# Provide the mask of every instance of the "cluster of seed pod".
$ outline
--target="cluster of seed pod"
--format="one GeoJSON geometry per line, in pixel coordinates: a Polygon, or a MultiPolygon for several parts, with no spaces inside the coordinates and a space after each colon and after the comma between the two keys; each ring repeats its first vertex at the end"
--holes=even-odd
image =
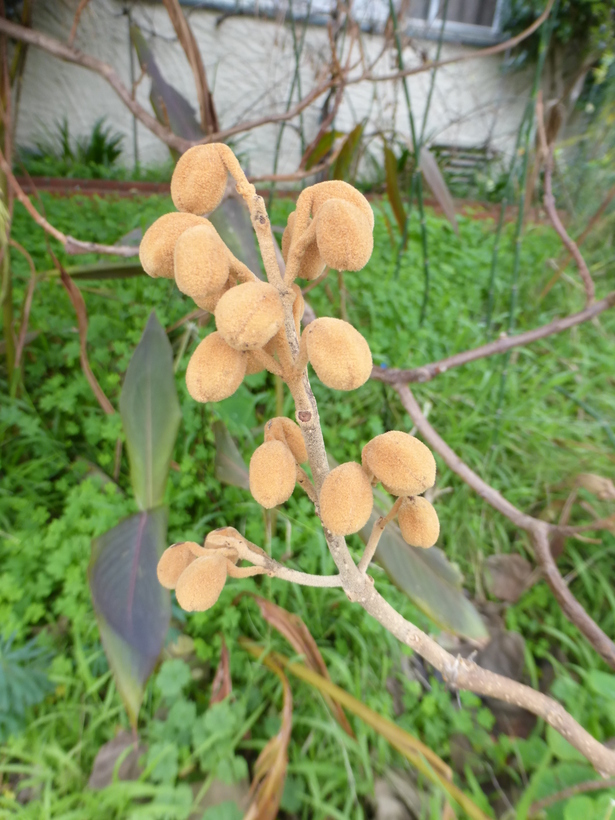
{"type": "MultiPolygon", "coordinates": [[[[139,249],[143,268],[150,276],[174,279],[179,289],[215,317],[216,329],[199,344],[188,365],[185,382],[192,397],[201,402],[220,401],[232,395],[246,376],[265,368],[281,376],[293,392],[308,363],[325,386],[348,392],[366,383],[373,367],[368,343],[350,323],[334,318],[318,318],[299,331],[305,303],[295,278],[315,280],[328,268],[354,272],[365,266],[373,252],[373,211],[362,193],[342,181],[322,182],[302,190],[282,236],[282,254],[287,267],[282,275],[264,248],[271,250],[273,241],[263,203],[247,180],[231,150],[221,143],[193,147],[180,158],[171,181],[171,196],[178,211],[161,216],[147,231],[139,249]],[[215,209],[224,197],[230,172],[249,207],[270,281],[262,281],[231,253],[206,215],[215,209]],[[292,349],[290,338],[296,334],[300,347],[292,349]]],[[[376,437],[363,447],[361,464],[349,461],[328,473],[317,494],[301,466],[309,459],[301,428],[288,418],[277,417],[265,424],[264,442],[252,455],[249,470],[249,488],[255,500],[268,510],[288,501],[299,481],[316,504],[324,526],[334,535],[344,536],[357,532],[367,524],[373,510],[373,487],[379,483],[401,501],[395,506],[402,535],[410,545],[427,548],[435,544],[439,533],[438,518],[431,504],[422,495],[435,481],[435,460],[426,446],[409,434],[393,431],[376,437]]],[[[260,567],[237,568],[239,540],[216,541],[210,532],[204,547],[189,541],[168,547],[157,566],[160,584],[176,591],[178,601],[185,610],[206,610],[216,602],[228,577],[244,577],[265,571],[260,567]]],[[[241,556],[252,562],[254,553],[241,556]]]]}
{"type": "MultiPolygon", "coordinates": [[[[432,453],[421,441],[404,432],[390,431],[374,438],[363,447],[362,463],[350,462],[344,463],[331,470],[323,482],[318,500],[322,523],[333,535],[346,536],[360,531],[370,519],[374,502],[372,488],[380,483],[392,495],[403,499],[398,510],[398,522],[405,541],[413,547],[429,548],[435,544],[439,535],[439,523],[435,508],[421,495],[435,483],[436,465],[432,453]]],[[[263,507],[271,508],[288,500],[294,490],[296,479],[296,465],[308,460],[300,429],[290,419],[278,418],[270,421],[265,428],[265,443],[256,450],[250,463],[250,489],[253,496],[263,507]]]]}
{"type": "MultiPolygon", "coordinates": [[[[286,371],[278,353],[279,345],[286,345],[283,303],[279,288],[261,280],[231,253],[210,221],[201,214],[212,212],[221,202],[229,176],[239,165],[228,147],[219,143],[192,147],[179,160],[171,180],[171,196],[178,211],[161,216],[144,234],[139,253],[144,270],[152,277],[174,278],[179,289],[215,316],[216,331],[207,336],[196,349],[187,367],[186,382],[191,396],[199,402],[220,401],[232,395],[246,376],[267,368],[287,379],[297,375],[286,371]]],[[[359,270],[367,263],[373,248],[373,212],[364,196],[343,181],[323,182],[304,190],[297,200],[297,209],[290,215],[282,240],[283,256],[296,260],[295,273],[286,277],[286,286],[294,293],[293,314],[298,335],[305,304],[300,289],[294,282],[295,275],[310,280],[320,275],[327,265],[342,270],[359,270]]],[[[362,385],[370,375],[373,361],[366,340],[347,322],[325,317],[310,324],[301,342],[306,356],[322,382],[333,389],[350,390],[362,385]]]]}
{"type": "Polygon", "coordinates": [[[182,542],[169,546],[160,558],[157,568],[158,579],[162,586],[170,590],[175,590],[178,603],[185,611],[204,611],[210,608],[217,602],[228,577],[243,578],[263,573],[263,569],[257,566],[249,567],[236,567],[240,555],[234,547],[220,546],[219,542],[226,535],[236,538],[239,534],[234,528],[229,527],[212,531],[207,537],[203,548],[195,542],[182,542]]]}

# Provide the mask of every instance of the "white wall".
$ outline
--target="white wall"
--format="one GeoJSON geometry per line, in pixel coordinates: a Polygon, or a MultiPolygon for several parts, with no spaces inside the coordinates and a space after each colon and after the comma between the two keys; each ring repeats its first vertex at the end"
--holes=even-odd
{"type": "MultiPolygon", "coordinates": [[[[245,16],[229,17],[217,26],[218,13],[197,9],[188,11],[190,22],[200,47],[222,127],[284,109],[294,68],[291,36],[287,26],[273,20],[245,16]]],[[[438,70],[426,133],[439,142],[476,146],[487,142],[493,147],[510,153],[531,82],[526,73],[503,75],[501,56],[473,60],[438,70]]],[[[17,127],[17,144],[31,145],[35,137],[67,116],[73,136],[89,134],[95,121],[102,116],[124,136],[125,163],[134,161],[133,118],[103,78],[30,47],[24,76],[17,127]]],[[[127,18],[120,0],[91,0],[81,18],[75,46],[111,64],[125,84],[130,87],[130,50],[127,18]]],[[[369,116],[368,133],[396,129],[402,134],[409,135],[408,117],[400,83],[364,83],[348,87],[335,126],[340,130],[350,129],[359,119],[369,116]]],[[[151,44],[164,77],[197,108],[192,74],[161,3],[143,3],[132,6],[133,19],[140,25],[151,44]]],[[[269,125],[237,138],[233,144],[254,174],[271,173],[278,126],[269,125]]],[[[66,41],[78,0],[41,0],[34,4],[34,27],[66,41]]],[[[301,74],[303,95],[316,84],[318,73],[328,53],[327,31],[321,26],[309,26],[301,74]]],[[[139,158],[143,165],[167,160],[168,149],[141,124],[136,127],[139,158]]],[[[295,129],[286,128],[278,172],[285,174],[296,169],[300,155],[300,142],[295,129]]],[[[429,74],[423,73],[409,78],[415,120],[421,125],[429,83],[429,74]]],[[[405,54],[406,66],[418,65],[422,54],[434,55],[436,43],[416,40],[405,54]]],[[[381,35],[362,35],[366,57],[375,59],[383,47],[381,35]]],[[[304,113],[307,139],[311,139],[318,130],[319,104],[304,113]]],[[[150,111],[148,77],[139,84],[136,98],[150,111]]],[[[394,55],[390,50],[381,58],[376,71],[383,73],[394,70],[394,55]]],[[[471,52],[472,48],[444,43],[442,57],[471,52]]]]}

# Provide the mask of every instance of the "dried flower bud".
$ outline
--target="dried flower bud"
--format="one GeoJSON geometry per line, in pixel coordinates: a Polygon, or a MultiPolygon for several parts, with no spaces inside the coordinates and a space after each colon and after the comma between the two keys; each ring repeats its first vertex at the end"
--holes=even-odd
{"type": "Polygon", "coordinates": [[[165,550],[160,559],[157,566],[157,574],[160,584],[167,589],[174,589],[180,575],[197,556],[202,548],[194,542],[183,542],[172,545],[165,550]]]}
{"type": "Polygon", "coordinates": [[[440,530],[439,520],[436,511],[430,502],[422,496],[404,498],[398,513],[398,522],[403,537],[406,542],[414,547],[427,548],[434,546],[438,539],[440,530]]]}
{"type": "Polygon", "coordinates": [[[373,250],[373,234],[365,214],[352,204],[340,199],[328,199],[318,211],[316,237],[320,254],[328,266],[336,270],[358,271],[366,265],[370,258],[373,250]]]}
{"type": "Polygon", "coordinates": [[[227,578],[227,560],[223,555],[215,553],[196,558],[182,573],[177,582],[176,589],[176,595],[179,605],[186,611],[205,611],[213,606],[217,601],[221,593],[227,578]]]}
{"type": "Polygon", "coordinates": [[[250,491],[256,501],[264,507],[270,509],[287,501],[294,491],[296,480],[296,464],[293,455],[288,447],[280,440],[267,441],[256,449],[251,458],[249,468],[249,481],[250,491]]]}
{"type": "MultiPolygon", "coordinates": [[[[325,264],[320,254],[315,237],[308,245],[303,254],[299,272],[299,276],[308,280],[312,280],[318,278],[324,270],[325,264]]],[[[286,262],[292,240],[296,215],[294,211],[288,217],[287,224],[282,237],[282,255],[286,262]]],[[[311,222],[309,219],[307,228],[311,222]]]]}
{"type": "Polygon", "coordinates": [[[398,431],[391,431],[376,437],[366,444],[362,452],[363,468],[382,483],[386,490],[396,496],[410,496],[419,495],[435,483],[436,463],[430,450],[418,439],[406,433],[398,431]]]}
{"type": "Polygon", "coordinates": [[[319,499],[320,510],[323,523],[333,534],[343,536],[358,532],[368,521],[372,512],[373,504],[373,495],[371,485],[368,477],[360,465],[354,462],[350,462],[338,466],[329,473],[325,479],[321,488],[319,499]]]}
{"type": "Polygon", "coordinates": [[[180,236],[187,230],[198,225],[208,225],[207,221],[201,217],[193,214],[171,212],[160,217],[146,231],[140,244],[139,255],[142,266],[146,273],[154,278],[162,277],[172,279],[174,278],[174,252],[176,243],[180,236]]]}
{"type": "Polygon", "coordinates": [[[356,389],[366,382],[372,371],[372,359],[368,344],[361,334],[349,323],[335,318],[323,317],[311,322],[304,331],[307,335],[306,341],[309,360],[319,379],[330,388],[346,391],[356,389]]]}
{"type": "Polygon", "coordinates": [[[186,374],[186,382],[189,393],[198,402],[215,402],[223,400],[232,395],[240,385],[246,372],[246,356],[228,345],[217,331],[209,335],[198,345],[189,362],[186,374]]]}
{"type": "Polygon", "coordinates": [[[372,209],[367,199],[357,189],[345,182],[340,180],[332,180],[316,184],[304,190],[300,196],[311,196],[312,200],[312,214],[316,216],[325,202],[331,199],[340,199],[350,203],[362,211],[367,218],[369,224],[370,232],[374,228],[374,217],[372,209]]]}
{"type": "Polygon", "coordinates": [[[219,144],[212,143],[204,145],[198,145],[191,148],[181,156],[173,172],[171,183],[171,195],[175,206],[178,210],[199,214],[209,213],[219,205],[225,192],[227,180],[227,170],[220,156],[219,149],[219,144]]]}
{"type": "Polygon", "coordinates": [[[265,282],[255,281],[241,284],[230,289],[220,300],[215,311],[217,329],[226,342],[237,350],[248,350],[262,348],[277,332],[284,322],[284,312],[282,303],[275,287],[265,282]]]}
{"type": "Polygon", "coordinates": [[[224,243],[210,223],[201,224],[185,231],[176,242],[174,256],[175,280],[179,290],[198,302],[220,292],[226,284],[229,276],[229,255],[224,243]]]}
{"type": "Polygon", "coordinates": [[[297,424],[287,417],[276,417],[267,422],[265,426],[264,435],[265,442],[275,440],[283,442],[290,450],[297,463],[301,464],[307,461],[308,457],[306,448],[301,430],[297,424]]]}

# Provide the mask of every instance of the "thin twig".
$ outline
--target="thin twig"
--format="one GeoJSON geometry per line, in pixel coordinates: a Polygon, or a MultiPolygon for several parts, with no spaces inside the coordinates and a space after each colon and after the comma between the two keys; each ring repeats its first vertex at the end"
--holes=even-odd
{"type": "Polygon", "coordinates": [[[358,564],[358,569],[361,573],[365,573],[377,549],[381,537],[388,523],[394,519],[397,514],[404,497],[399,497],[385,516],[381,516],[375,521],[369,538],[362,556],[358,564]]]}
{"type": "Polygon", "coordinates": [[[544,161],[544,196],[543,201],[546,212],[555,230],[570,254],[574,259],[584,286],[586,297],[586,306],[590,306],[595,298],[595,286],[588,267],[577,245],[567,232],[558,214],[552,188],[552,178],[555,144],[548,145],[544,125],[544,110],[541,94],[536,102],[539,139],[544,161]]]}
{"type": "Polygon", "coordinates": [[[90,0],[80,0],[79,4],[76,10],[67,43],[69,47],[72,47],[76,36],[81,16],[83,12],[88,4],[90,0]]]}
{"type": "Polygon", "coordinates": [[[523,346],[544,338],[557,334],[590,320],[615,305],[615,290],[604,298],[581,311],[517,335],[505,336],[487,344],[455,354],[444,359],[411,369],[380,368],[374,367],[370,378],[387,383],[394,384],[429,381],[454,367],[464,365],[476,360],[503,353],[515,347],[523,346]]]}
{"type": "Polygon", "coordinates": [[[593,647],[611,667],[615,669],[615,645],[588,614],[574,596],[560,574],[550,551],[549,540],[550,533],[558,530],[545,522],[523,513],[507,500],[494,488],[477,475],[450,447],[434,429],[423,414],[419,405],[407,385],[394,385],[404,407],[428,445],[436,451],[451,470],[455,473],[491,506],[506,517],[514,524],[528,533],[533,543],[536,559],[548,584],[567,618],[582,632],[593,647]]]}
{"type": "Polygon", "coordinates": [[[306,493],[312,502],[312,503],[317,504],[318,498],[314,487],[306,472],[298,464],[296,467],[297,482],[306,493]]]}
{"type": "Polygon", "coordinates": [[[14,364],[14,373],[18,371],[26,341],[29,318],[34,292],[38,280],[36,269],[32,258],[29,252],[19,243],[15,239],[10,239],[9,244],[21,253],[24,257],[29,265],[31,274],[22,312],[21,323],[16,346],[14,364]]]}
{"type": "Polygon", "coordinates": [[[607,779],[588,781],[576,784],[546,797],[531,804],[527,814],[528,818],[537,817],[543,810],[556,803],[566,800],[579,794],[608,789],[615,788],[615,778],[609,778],[607,779]]]}
{"type": "Polygon", "coordinates": [[[7,178],[8,182],[16,197],[26,209],[32,218],[44,231],[62,244],[69,255],[76,255],[88,253],[96,253],[129,257],[138,255],[140,248],[131,246],[112,246],[91,242],[82,241],[65,234],[54,226],[39,213],[23,190],[12,172],[11,168],[4,155],[0,149],[0,165],[7,178]]]}
{"type": "MultiPolygon", "coordinates": [[[[610,188],[600,205],[589,220],[585,228],[576,240],[576,245],[580,247],[592,231],[615,197],[615,185],[610,188]]],[[[545,297],[556,283],[564,272],[572,257],[568,251],[562,260],[558,260],[556,271],[539,295],[539,301],[545,297]]]]}

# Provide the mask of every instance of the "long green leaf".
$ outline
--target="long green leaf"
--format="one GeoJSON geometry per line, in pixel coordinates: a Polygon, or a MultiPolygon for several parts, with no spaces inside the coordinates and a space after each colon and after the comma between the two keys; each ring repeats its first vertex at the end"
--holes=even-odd
{"type": "Polygon", "coordinates": [[[388,198],[400,231],[403,233],[406,221],[406,212],[401,197],[398,181],[398,163],[394,153],[388,145],[385,145],[384,152],[386,183],[386,190],[388,198]]]}
{"type": "Polygon", "coordinates": [[[166,507],[159,508],[131,516],[93,541],[88,574],[93,604],[105,652],[132,724],[136,724],[146,682],[156,663],[164,644],[170,621],[170,595],[158,582],[156,570],[158,561],[166,546],[167,516],[166,507]]]}
{"type": "Polygon", "coordinates": [[[154,508],[162,503],[173,449],[181,417],[174,378],[172,349],[164,330],[152,311],[148,320],[145,330],[128,367],[120,399],[120,409],[130,462],[132,486],[137,503],[142,510],[154,508]]]}
{"type": "Polygon", "coordinates": [[[320,162],[330,151],[336,138],[343,135],[342,133],[334,130],[329,130],[324,133],[316,145],[310,151],[305,162],[305,170],[309,170],[320,162]]]}
{"type": "Polygon", "coordinates": [[[365,125],[365,121],[356,126],[347,136],[341,149],[333,168],[333,178],[340,180],[348,180],[352,167],[354,159],[360,145],[361,139],[365,125]]]}
{"type": "MultiPolygon", "coordinates": [[[[435,546],[427,550],[411,547],[404,540],[396,523],[389,523],[381,537],[375,557],[391,579],[413,602],[420,609],[437,624],[451,633],[481,642],[488,638],[488,632],[482,618],[471,602],[465,597],[461,584],[461,576],[449,562],[443,552],[435,546]]],[[[375,491],[376,502],[369,522],[360,532],[361,539],[366,543],[375,520],[392,505],[383,493],[375,491]]]]}

